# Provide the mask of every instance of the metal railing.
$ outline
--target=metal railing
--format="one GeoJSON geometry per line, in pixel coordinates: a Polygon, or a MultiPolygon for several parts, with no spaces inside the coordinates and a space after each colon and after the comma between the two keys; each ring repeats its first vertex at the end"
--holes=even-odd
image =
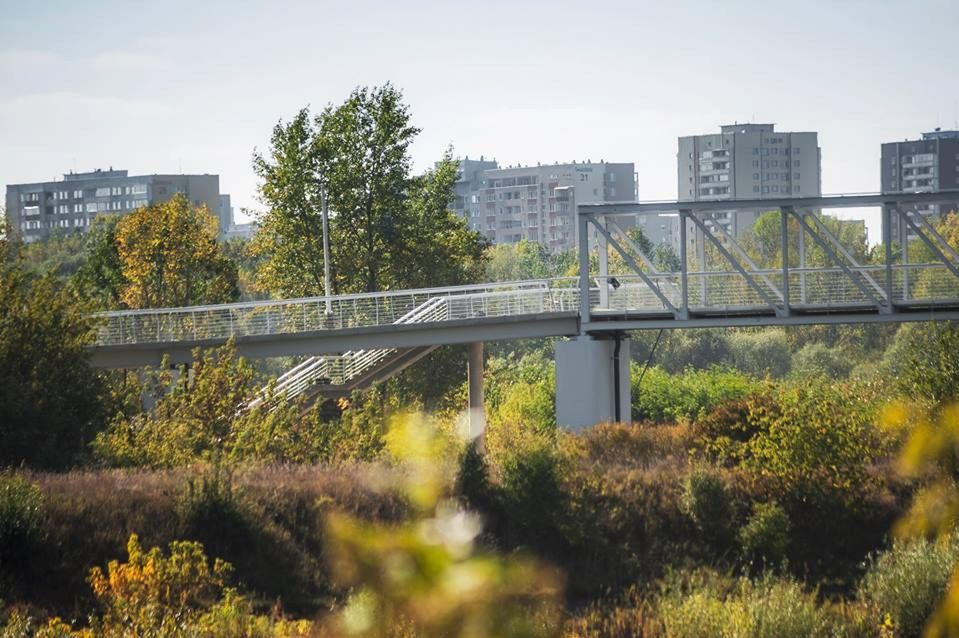
{"type": "MultiPolygon", "coordinates": [[[[339,355],[326,355],[310,357],[279,377],[275,384],[263,388],[255,399],[249,403],[248,408],[252,408],[266,401],[272,405],[281,400],[293,400],[318,384],[329,387],[346,387],[353,381],[373,371],[399,353],[395,348],[348,351],[339,355]]],[[[448,313],[448,297],[432,297],[421,305],[397,320],[394,324],[421,323],[443,321],[448,313]]]]}
{"type": "MultiPolygon", "coordinates": [[[[530,316],[554,312],[576,312],[580,300],[576,278],[549,279],[331,297],[331,314],[326,314],[324,297],[190,307],[110,312],[102,314],[96,343],[99,347],[187,341],[224,341],[231,337],[264,336],[375,327],[403,323],[421,323],[514,316],[530,316]],[[430,307],[428,301],[442,299],[443,315],[410,322],[417,310],[430,307]]],[[[783,286],[782,269],[760,269],[749,272],[750,282],[739,271],[688,271],[686,296],[691,313],[769,311],[769,299],[777,306],[783,305],[784,290],[788,289],[788,307],[799,310],[854,310],[891,301],[897,305],[954,305],[959,303],[959,281],[944,264],[872,265],[848,268],[849,273],[838,267],[790,268],[787,287],[783,286]],[[891,289],[887,291],[887,271],[891,272],[891,289]]],[[[593,278],[589,306],[596,313],[660,314],[669,309],[647,283],[636,274],[620,274],[593,278]]],[[[683,306],[682,276],[678,271],[645,275],[667,300],[676,308],[683,306]]],[[[353,374],[360,359],[324,357],[331,380],[353,374]]]]}
{"type": "Polygon", "coordinates": [[[562,278],[338,296],[330,297],[331,312],[326,313],[326,298],[320,297],[188,307],[106,312],[98,315],[102,322],[95,340],[98,346],[130,345],[145,343],[164,343],[182,341],[225,340],[232,336],[239,337],[300,333],[373,327],[393,324],[431,299],[443,298],[449,301],[448,320],[506,316],[575,309],[575,278],[562,278]]]}

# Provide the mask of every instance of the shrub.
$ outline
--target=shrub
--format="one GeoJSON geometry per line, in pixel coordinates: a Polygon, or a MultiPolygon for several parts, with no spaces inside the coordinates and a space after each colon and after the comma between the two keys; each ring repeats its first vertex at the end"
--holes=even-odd
{"type": "Polygon", "coordinates": [[[767,389],[751,398],[748,405],[750,426],[758,432],[743,445],[741,464],[756,475],[773,478],[785,490],[809,490],[813,493],[846,492],[860,488],[866,480],[866,466],[883,453],[873,423],[875,410],[868,397],[858,393],[856,387],[850,385],[837,387],[821,382],[767,389]]]}
{"type": "Polygon", "coordinates": [[[791,363],[790,358],[790,350],[785,332],[780,329],[752,330],[735,332],[729,337],[729,342],[732,364],[736,369],[759,378],[768,377],[780,378],[786,375],[789,371],[791,363]]]}
{"type": "Polygon", "coordinates": [[[821,343],[814,342],[804,345],[793,357],[791,376],[797,380],[802,380],[814,377],[824,377],[836,379],[848,377],[853,367],[851,359],[843,350],[829,347],[821,343]]]}
{"type": "Polygon", "coordinates": [[[885,616],[889,618],[895,628],[897,636],[919,636],[946,590],[950,575],[959,557],[959,537],[954,535],[945,541],[936,543],[923,540],[895,543],[890,550],[874,556],[866,563],[867,570],[859,589],[859,595],[874,611],[878,620],[885,616]]]}
{"type": "Polygon", "coordinates": [[[906,324],[900,327],[892,344],[884,356],[884,365],[888,377],[900,393],[907,397],[940,403],[953,399],[959,399],[959,359],[956,355],[959,350],[959,322],[938,322],[918,324],[906,324]]]}
{"type": "Polygon", "coordinates": [[[503,511],[507,527],[504,531],[509,543],[516,545],[532,545],[555,557],[567,548],[567,541],[564,531],[564,518],[569,508],[568,496],[562,485],[561,459],[551,445],[540,443],[506,456],[501,463],[501,484],[503,511]]]}
{"type": "Polygon", "coordinates": [[[88,347],[94,333],[94,321],[69,290],[58,282],[53,274],[31,278],[20,260],[10,254],[11,243],[0,237],[0,467],[24,464],[38,468],[65,469],[82,459],[106,412],[105,387],[102,376],[90,366],[88,347]]]}
{"type": "Polygon", "coordinates": [[[713,471],[702,467],[694,467],[687,476],[680,504],[682,509],[709,539],[716,540],[725,539],[728,535],[733,512],[732,504],[723,479],[713,471]]]}
{"type": "Polygon", "coordinates": [[[775,502],[756,504],[746,523],[739,531],[739,539],[745,555],[750,558],[760,560],[769,565],[775,565],[785,559],[790,539],[791,524],[788,516],[784,509],[775,502]]]}
{"type": "Polygon", "coordinates": [[[41,545],[44,534],[43,509],[43,498],[39,488],[18,474],[0,473],[0,574],[10,573],[13,564],[27,563],[33,550],[41,545]]]}
{"type": "Polygon", "coordinates": [[[659,600],[658,607],[667,636],[678,638],[712,636],[728,638],[803,638],[825,634],[825,613],[817,607],[815,594],[805,592],[797,582],[767,574],[756,580],[742,578],[732,582],[710,573],[683,586],[672,585],[659,600]]]}
{"type": "Polygon", "coordinates": [[[95,595],[103,610],[103,615],[92,620],[94,635],[111,636],[140,635],[173,636],[185,630],[212,636],[228,636],[232,628],[260,626],[262,633],[251,635],[279,635],[305,635],[310,628],[309,623],[275,623],[265,618],[253,618],[252,609],[237,592],[225,586],[232,572],[231,564],[217,559],[210,565],[201,544],[177,540],[169,545],[169,557],[156,547],[145,552],[134,534],[128,541],[128,562],[110,561],[106,574],[99,566],[91,569],[89,581],[95,595]]]}
{"type": "Polygon", "coordinates": [[[755,380],[740,372],[715,368],[704,370],[688,370],[679,374],[670,374],[657,367],[649,368],[644,376],[638,366],[634,364],[632,379],[633,420],[647,419],[658,422],[695,419],[703,416],[718,405],[747,396],[757,385],[755,380]]]}

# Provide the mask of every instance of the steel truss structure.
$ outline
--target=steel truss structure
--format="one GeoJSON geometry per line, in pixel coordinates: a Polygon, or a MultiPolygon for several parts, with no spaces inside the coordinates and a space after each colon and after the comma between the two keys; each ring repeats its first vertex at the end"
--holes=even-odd
{"type": "Polygon", "coordinates": [[[585,334],[650,328],[727,326],[892,321],[959,318],[959,256],[917,207],[956,200],[955,190],[932,193],[899,193],[753,200],[641,203],[582,204],[578,208],[580,331],[585,334]],[[882,207],[881,263],[861,263],[824,219],[822,210],[868,207],[882,207]],[[662,272],[624,230],[623,218],[665,214],[678,215],[680,243],[678,272],[662,272]],[[744,246],[726,231],[716,215],[732,211],[776,211],[779,219],[778,263],[758,265],[744,246]],[[588,253],[591,228],[598,243],[598,276],[591,276],[588,253]],[[909,258],[910,243],[924,246],[933,259],[913,264],[909,258]],[[609,249],[621,258],[628,272],[609,273],[609,249]],[[808,264],[810,245],[819,249],[820,263],[808,264]],[[598,286],[599,307],[591,301],[589,291],[598,286]],[[651,298],[659,306],[659,316],[651,312],[651,298]]]}

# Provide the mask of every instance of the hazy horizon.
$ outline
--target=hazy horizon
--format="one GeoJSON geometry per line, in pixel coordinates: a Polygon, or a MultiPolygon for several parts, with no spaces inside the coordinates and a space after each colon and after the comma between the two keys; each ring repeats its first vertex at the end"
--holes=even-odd
{"type": "Polygon", "coordinates": [[[717,131],[721,124],[750,121],[775,122],[780,131],[818,131],[822,149],[824,193],[877,191],[880,143],[916,137],[931,129],[959,127],[959,97],[951,40],[959,21],[959,3],[941,0],[906,3],[853,1],[790,3],[771,9],[768,2],[725,2],[722,8],[690,2],[609,2],[596,6],[562,1],[519,5],[496,1],[481,5],[282,2],[267,7],[253,2],[168,2],[136,7],[114,1],[28,3],[0,0],[0,184],[59,179],[63,173],[113,167],[136,173],[219,173],[222,192],[231,194],[235,208],[258,208],[250,159],[254,148],[266,149],[272,126],[310,104],[314,111],[343,100],[354,86],[392,83],[404,91],[416,125],[424,129],[411,150],[417,170],[426,169],[451,145],[458,156],[497,158],[501,165],[593,160],[635,162],[641,200],[676,198],[676,137],[717,131]]]}

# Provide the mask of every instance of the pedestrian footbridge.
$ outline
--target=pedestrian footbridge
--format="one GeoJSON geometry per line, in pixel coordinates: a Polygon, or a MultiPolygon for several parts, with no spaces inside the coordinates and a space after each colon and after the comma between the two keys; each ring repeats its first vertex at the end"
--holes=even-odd
{"type": "MultiPolygon", "coordinates": [[[[306,356],[301,363],[279,378],[268,401],[302,396],[341,395],[390,377],[441,345],[546,337],[571,337],[557,346],[557,382],[570,390],[557,393],[562,422],[584,423],[624,417],[622,406],[628,406],[628,351],[620,348],[629,331],[652,329],[952,320],[959,319],[959,256],[927,218],[930,204],[959,201],[959,192],[950,192],[705,202],[623,203],[578,206],[576,227],[579,250],[579,275],[574,277],[346,295],[102,313],[91,361],[99,367],[132,368],[158,364],[165,355],[173,364],[190,362],[194,348],[215,347],[233,338],[239,353],[248,357],[306,356]],[[747,210],[778,210],[781,231],[776,263],[762,268],[722,225],[723,213],[747,210]],[[883,235],[877,258],[863,264],[822,219],[822,211],[854,207],[881,207],[883,235]],[[680,236],[677,268],[664,273],[631,239],[625,229],[643,215],[676,214],[680,236]],[[565,399],[582,407],[582,416],[569,417],[575,406],[561,407],[565,399]],[[622,267],[610,273],[610,255],[618,255],[622,267]],[[590,250],[598,255],[597,266],[590,268],[590,250]],[[814,250],[818,256],[814,264],[807,258],[814,250]]],[[[470,360],[482,364],[481,350],[472,347],[470,360]]]]}

